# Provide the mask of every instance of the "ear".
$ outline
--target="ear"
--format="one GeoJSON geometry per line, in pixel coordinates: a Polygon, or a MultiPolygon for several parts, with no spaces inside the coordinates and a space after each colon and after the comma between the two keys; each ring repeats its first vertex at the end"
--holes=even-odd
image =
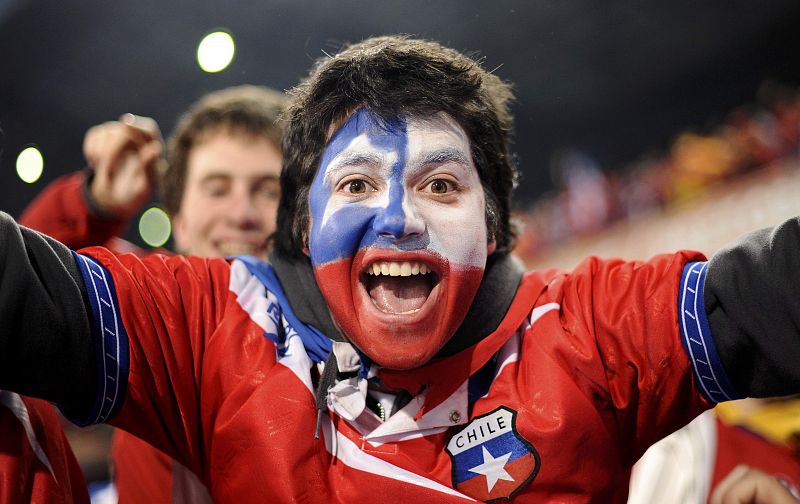
{"type": "Polygon", "coordinates": [[[182,214],[178,213],[172,219],[173,237],[176,250],[180,253],[184,253],[188,248],[189,238],[184,219],[182,219],[182,214]]]}
{"type": "Polygon", "coordinates": [[[487,247],[487,257],[491,255],[496,251],[497,245],[496,240],[493,238],[488,242],[487,247]]]}

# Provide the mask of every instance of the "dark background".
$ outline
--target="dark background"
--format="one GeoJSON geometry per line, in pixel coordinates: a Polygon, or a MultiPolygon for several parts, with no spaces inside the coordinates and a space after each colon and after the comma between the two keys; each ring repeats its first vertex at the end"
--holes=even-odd
{"type": "Polygon", "coordinates": [[[129,1],[0,0],[0,209],[16,215],[52,178],[82,166],[81,142],[86,128],[129,111],[157,118],[166,136],[186,106],[208,91],[235,84],[253,83],[288,89],[304,76],[321,51],[335,52],[343,41],[356,41],[371,35],[406,33],[434,39],[462,51],[477,51],[484,59],[484,66],[515,85],[516,147],[523,177],[517,199],[521,206],[554,187],[548,168],[552,154],[563,147],[579,147],[594,156],[606,170],[615,170],[646,152],[661,153],[679,132],[690,127],[698,131],[719,123],[735,106],[755,102],[760,84],[769,79],[795,86],[800,82],[800,3],[796,0],[639,2],[583,0],[525,1],[406,0],[401,2],[288,0],[196,1],[141,0],[129,1]],[[219,27],[228,30],[238,43],[232,64],[222,73],[206,74],[196,65],[195,52],[201,37],[219,27]],[[29,185],[19,180],[14,169],[17,153],[28,144],[36,144],[45,157],[45,171],[39,182],[29,185]]]}

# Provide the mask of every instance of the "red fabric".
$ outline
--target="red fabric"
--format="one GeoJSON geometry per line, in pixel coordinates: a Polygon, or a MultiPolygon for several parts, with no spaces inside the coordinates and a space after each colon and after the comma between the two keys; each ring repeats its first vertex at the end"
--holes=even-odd
{"type": "Polygon", "coordinates": [[[738,465],[743,463],[762,471],[784,481],[796,489],[800,489],[800,461],[790,448],[775,444],[744,427],[725,424],[717,417],[717,452],[712,481],[711,494],[716,486],[738,465]]]}
{"type": "Polygon", "coordinates": [[[119,504],[152,503],[167,503],[172,502],[172,459],[132,435],[120,430],[115,430],[112,444],[113,474],[119,498],[119,504]]]}
{"type": "Polygon", "coordinates": [[[0,400],[0,504],[34,503],[81,504],[89,502],[88,490],[81,471],[65,437],[53,408],[47,402],[35,399],[25,398],[6,392],[2,392],[6,401],[12,396],[23,406],[33,437],[33,443],[40,447],[43,455],[49,463],[50,469],[37,454],[20,417],[13,413],[6,402],[0,400]]]}
{"type": "MultiPolygon", "coordinates": [[[[281,320],[259,282],[236,260],[230,265],[222,259],[116,256],[99,248],[84,251],[99,260],[113,275],[125,328],[130,338],[130,374],[125,404],[111,423],[131,431],[179,460],[205,480],[216,502],[465,502],[465,498],[452,491],[453,466],[445,445],[464,425],[418,431],[402,440],[371,443],[353,423],[330,412],[325,417],[321,439],[314,439],[316,420],[314,397],[309,385],[314,370],[302,351],[292,350],[278,364],[274,345],[264,335],[265,329],[282,331],[266,319],[281,320]]],[[[515,431],[536,449],[542,462],[535,478],[520,488],[514,502],[613,502],[627,483],[628,469],[652,442],[684,424],[708,406],[694,387],[691,368],[680,341],[677,308],[679,280],[684,262],[703,258],[689,253],[633,263],[589,259],[571,273],[546,272],[526,274],[507,324],[501,324],[502,338],[510,344],[521,336],[520,348],[491,382],[488,394],[475,402],[468,416],[472,419],[503,406],[516,412],[515,431]],[[524,320],[517,329],[518,309],[535,317],[530,328],[524,320]]],[[[472,356],[492,354],[481,347],[496,344],[492,337],[451,361],[447,371],[457,376],[443,382],[464,382],[472,371],[472,356]]],[[[422,415],[421,423],[432,417],[433,411],[422,415]]]]}

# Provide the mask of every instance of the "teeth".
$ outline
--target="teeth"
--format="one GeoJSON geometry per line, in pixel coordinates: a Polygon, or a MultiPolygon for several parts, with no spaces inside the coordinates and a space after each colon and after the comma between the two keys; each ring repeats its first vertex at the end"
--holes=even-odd
{"type": "Polygon", "coordinates": [[[223,242],[218,244],[218,249],[222,256],[232,256],[244,254],[257,255],[259,251],[259,247],[251,243],[241,242],[223,242]]]}
{"type": "Polygon", "coordinates": [[[368,274],[376,276],[380,275],[393,276],[409,276],[421,274],[426,274],[432,271],[427,265],[417,262],[400,262],[380,261],[372,264],[367,270],[368,274]]]}

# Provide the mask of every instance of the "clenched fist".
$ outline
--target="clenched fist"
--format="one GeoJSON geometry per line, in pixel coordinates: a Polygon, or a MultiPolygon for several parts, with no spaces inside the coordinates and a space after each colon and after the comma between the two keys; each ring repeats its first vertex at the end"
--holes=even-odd
{"type": "Polygon", "coordinates": [[[89,165],[94,171],[94,177],[90,186],[90,192],[95,204],[103,211],[118,218],[125,220],[132,218],[145,202],[150,198],[156,183],[157,170],[163,150],[163,140],[159,127],[153,118],[125,114],[117,121],[110,121],[90,128],[85,135],[83,147],[85,157],[89,165]]]}

